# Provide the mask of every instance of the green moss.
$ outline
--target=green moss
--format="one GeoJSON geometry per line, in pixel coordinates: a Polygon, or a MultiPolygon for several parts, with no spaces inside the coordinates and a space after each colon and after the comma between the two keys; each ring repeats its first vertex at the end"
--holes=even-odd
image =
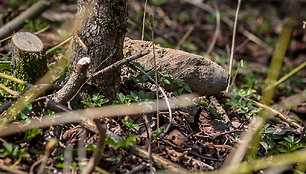
{"type": "Polygon", "coordinates": [[[46,72],[47,68],[47,61],[45,57],[44,56],[33,53],[24,52],[20,52],[18,55],[18,61],[16,61],[15,68],[15,76],[20,79],[24,80],[30,83],[34,83],[46,72]]]}

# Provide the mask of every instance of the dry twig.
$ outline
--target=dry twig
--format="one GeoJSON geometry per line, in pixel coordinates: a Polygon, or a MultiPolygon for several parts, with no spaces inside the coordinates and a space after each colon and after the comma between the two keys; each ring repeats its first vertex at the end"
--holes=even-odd
{"type": "MultiPolygon", "coordinates": [[[[133,103],[129,105],[125,105],[123,104],[119,105],[115,105],[105,106],[102,108],[90,108],[81,110],[66,112],[44,117],[41,120],[33,119],[30,121],[32,122],[28,124],[24,122],[19,123],[24,126],[18,126],[14,124],[5,124],[0,127],[0,136],[5,136],[13,134],[18,132],[22,132],[28,129],[35,128],[41,128],[50,126],[55,125],[76,122],[83,120],[84,118],[93,119],[101,117],[113,117],[123,115],[133,115],[143,113],[151,113],[156,112],[156,103],[153,101],[152,105],[147,103],[133,103]]],[[[193,105],[192,99],[197,96],[191,94],[183,95],[173,99],[172,107],[179,107],[177,106],[183,107],[193,105]]],[[[166,102],[162,100],[159,104],[160,109],[167,109],[166,102]]]]}
{"type": "Polygon", "coordinates": [[[152,139],[152,132],[148,119],[146,115],[143,115],[143,117],[145,121],[147,132],[149,146],[148,148],[149,158],[150,172],[153,173],[155,172],[153,172],[152,153],[151,147],[152,139]]]}
{"type": "Polygon", "coordinates": [[[147,165],[148,164],[144,162],[142,163],[138,166],[134,168],[130,171],[129,170],[128,174],[136,174],[142,172],[146,169],[147,165]]]}
{"type": "Polygon", "coordinates": [[[141,40],[145,39],[144,38],[145,26],[146,15],[147,11],[147,0],[145,0],[144,12],[143,16],[142,31],[141,40]]]}
{"type": "Polygon", "coordinates": [[[37,174],[41,174],[45,171],[44,170],[45,167],[50,154],[52,151],[52,150],[57,143],[57,140],[55,139],[53,139],[49,141],[45,149],[45,154],[41,161],[42,163],[37,173],[37,174]]]}
{"type": "Polygon", "coordinates": [[[93,171],[95,167],[103,157],[104,149],[104,144],[106,136],[106,124],[101,124],[98,119],[94,119],[94,121],[99,131],[99,140],[96,146],[96,148],[93,155],[90,159],[89,163],[88,163],[86,168],[85,169],[82,173],[83,174],[89,174],[93,171]]]}
{"type": "Polygon", "coordinates": [[[118,61],[107,67],[95,73],[90,77],[89,77],[87,81],[88,81],[93,78],[104,73],[108,72],[121,66],[132,61],[142,57],[150,53],[150,50],[146,50],[148,51],[142,51],[125,59],[118,61]]]}
{"type": "Polygon", "coordinates": [[[7,171],[11,173],[18,174],[27,174],[27,173],[22,171],[15,168],[9,167],[5,165],[0,163],[0,169],[5,170],[3,171],[7,171]]]}
{"type": "MultiPolygon", "coordinates": [[[[233,33],[232,42],[231,49],[230,60],[228,73],[230,76],[231,77],[232,69],[233,60],[235,45],[236,31],[238,18],[239,12],[241,1],[242,0],[238,0],[238,2],[236,12],[234,24],[233,29],[233,33]]],[[[231,80],[232,79],[230,78],[229,78],[227,87],[226,92],[228,92],[230,88],[231,80]]]]}
{"type": "Polygon", "coordinates": [[[215,0],[214,3],[214,4],[216,11],[216,28],[213,38],[212,42],[210,44],[206,54],[209,55],[210,55],[210,54],[214,47],[218,37],[220,30],[220,12],[217,4],[215,0]]]}
{"type": "Polygon", "coordinates": [[[11,21],[7,23],[2,27],[0,29],[0,40],[10,35],[15,31],[19,30],[23,25],[26,19],[29,19],[37,16],[47,9],[52,4],[47,0],[40,0],[18,16],[14,19],[11,21]]]}

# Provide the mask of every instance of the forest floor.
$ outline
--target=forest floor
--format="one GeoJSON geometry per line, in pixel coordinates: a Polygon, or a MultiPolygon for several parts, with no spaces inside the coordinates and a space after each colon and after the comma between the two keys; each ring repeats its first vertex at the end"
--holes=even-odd
{"type": "MultiPolygon", "coordinates": [[[[128,146],[136,146],[147,151],[149,147],[146,125],[144,117],[148,117],[153,136],[150,147],[153,153],[175,164],[178,170],[182,167],[189,171],[209,171],[220,169],[238,143],[242,133],[250,129],[249,125],[260,112],[260,107],[255,103],[260,101],[274,49],[278,41],[287,12],[290,1],[282,1],[272,0],[262,1],[249,0],[242,2],[239,14],[238,26],[236,36],[233,69],[232,74],[235,78],[229,92],[200,97],[194,106],[173,109],[172,127],[165,136],[159,137],[162,130],[156,128],[157,121],[156,114],[125,116],[110,118],[101,118],[100,121],[106,123],[108,130],[124,138],[119,141],[113,138],[107,138],[103,157],[96,172],[101,171],[112,173],[144,173],[149,172],[148,161],[129,150],[128,146]]],[[[145,25],[145,40],[151,41],[151,28],[148,19],[150,15],[154,16],[155,23],[154,28],[154,42],[164,47],[182,50],[207,57],[228,70],[229,60],[233,31],[232,23],[235,18],[237,2],[229,0],[212,1],[184,0],[152,0],[148,2],[147,14],[147,21],[145,25]],[[220,16],[219,34],[215,35],[216,28],[217,12],[220,16]],[[211,45],[215,38],[215,44],[211,45]]],[[[306,69],[304,68],[276,88],[271,105],[277,111],[272,114],[273,118],[269,119],[261,132],[260,143],[257,153],[257,157],[264,157],[296,151],[306,146],[306,139],[300,139],[302,128],[294,126],[293,122],[300,126],[306,115],[306,69]],[[283,116],[291,121],[285,121],[279,116],[283,116]]],[[[0,138],[0,166],[11,166],[20,171],[36,173],[45,153],[45,146],[52,137],[57,137],[56,126],[42,129],[36,129],[0,138]]],[[[58,143],[48,158],[45,169],[49,173],[69,172],[78,173],[85,166],[78,162],[78,149],[82,135],[85,135],[86,161],[92,156],[98,135],[75,122],[60,126],[61,132],[58,136],[58,143]]],[[[45,50],[49,49],[68,38],[73,31],[74,16],[78,6],[69,0],[51,8],[35,19],[28,21],[22,30],[33,32],[50,25],[48,30],[38,35],[45,45],[45,50]]],[[[306,21],[306,11],[300,10],[283,63],[279,78],[287,74],[295,68],[306,62],[306,31],[303,27],[303,21],[306,21]]],[[[120,92],[113,103],[128,103],[153,99],[155,95],[154,85],[150,83],[140,83],[142,76],[133,72],[128,78],[123,78],[120,92]]],[[[132,39],[140,40],[144,5],[144,1],[134,0],[128,2],[129,15],[127,32],[126,36],[132,39]]],[[[0,4],[0,26],[13,18],[27,7],[26,3],[22,5],[12,5],[12,1],[3,0],[0,4]]],[[[39,113],[34,113],[29,106],[20,116],[19,120],[34,119],[41,119],[42,116],[55,113],[49,110],[39,113]]],[[[83,101],[84,105],[101,106],[105,101],[102,95],[97,94],[89,101],[83,101]]],[[[161,127],[165,127],[169,122],[169,113],[166,109],[159,113],[161,127]]],[[[7,102],[16,99],[0,88],[0,96],[1,106],[7,102]]],[[[50,63],[55,62],[57,54],[62,53],[67,49],[69,44],[65,44],[48,57],[50,63]]],[[[0,61],[10,60],[10,52],[1,44],[0,61]]],[[[7,70],[7,64],[0,64],[1,72],[11,73],[7,70]]],[[[295,170],[292,166],[281,172],[291,172],[295,170]]],[[[306,1],[301,1],[301,9],[306,9],[306,1]]],[[[13,85],[6,80],[1,78],[1,83],[13,85]]],[[[168,96],[176,96],[173,92],[167,91],[168,96]]],[[[128,72],[133,71],[127,67],[122,68],[128,72]]],[[[158,170],[163,169],[159,166],[153,166],[158,170]]],[[[0,171],[5,169],[0,167],[0,171]]]]}

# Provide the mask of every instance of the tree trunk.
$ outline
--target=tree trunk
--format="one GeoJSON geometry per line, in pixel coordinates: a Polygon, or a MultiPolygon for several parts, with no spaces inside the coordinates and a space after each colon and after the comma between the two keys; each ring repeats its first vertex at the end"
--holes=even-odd
{"type": "MultiPolygon", "coordinates": [[[[91,57],[91,62],[88,73],[89,76],[109,65],[123,58],[123,43],[126,30],[126,21],[127,11],[126,0],[78,0],[78,11],[76,17],[74,36],[71,47],[71,66],[74,68],[80,58],[85,57],[91,57]]],[[[116,69],[108,73],[106,73],[97,78],[93,78],[89,83],[90,85],[98,87],[102,94],[111,99],[115,96],[119,89],[120,77],[120,69],[116,69]]],[[[87,87],[87,90],[93,91],[92,90],[87,87]]]]}

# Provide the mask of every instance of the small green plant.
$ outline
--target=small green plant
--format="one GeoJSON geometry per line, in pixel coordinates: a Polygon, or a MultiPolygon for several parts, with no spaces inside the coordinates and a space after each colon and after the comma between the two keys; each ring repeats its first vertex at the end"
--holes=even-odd
{"type": "MultiPolygon", "coordinates": [[[[229,60],[228,59],[229,56],[226,54],[222,56],[221,56],[218,54],[214,52],[212,52],[211,55],[212,58],[213,56],[214,61],[222,65],[227,64],[228,64],[229,60]]],[[[201,54],[203,55],[207,54],[205,53],[206,54],[201,54]]]]}
{"type": "Polygon", "coordinates": [[[207,110],[210,114],[210,115],[214,116],[212,117],[219,120],[223,120],[222,116],[217,110],[215,107],[211,107],[207,108],[207,110]]]}
{"type": "MultiPolygon", "coordinates": [[[[298,123],[302,122],[302,119],[298,118],[300,117],[295,116],[294,115],[291,119],[296,122],[298,123]]],[[[294,108],[295,108],[295,107],[294,106],[294,108]]]]}
{"type": "Polygon", "coordinates": [[[266,36],[265,41],[269,46],[275,47],[275,46],[277,42],[277,37],[267,37],[266,36]]]}
{"type": "Polygon", "coordinates": [[[0,120],[0,125],[6,124],[9,123],[21,121],[25,121],[26,123],[30,123],[31,121],[31,120],[28,116],[28,114],[32,113],[32,104],[28,104],[22,112],[18,114],[18,115],[13,113],[16,113],[16,109],[14,107],[11,111],[13,116],[14,115],[17,115],[15,119],[15,117],[8,118],[6,117],[1,117],[0,120]]]}
{"type": "MultiPolygon", "coordinates": [[[[292,95],[296,93],[295,88],[296,90],[295,86],[300,87],[298,86],[302,86],[303,83],[301,78],[297,77],[292,77],[288,79],[279,85],[278,88],[279,89],[283,91],[284,91],[290,95],[292,95]]],[[[293,67],[284,67],[283,70],[283,74],[287,74],[293,70],[293,67]]]]}
{"type": "Polygon", "coordinates": [[[93,94],[91,99],[88,101],[82,101],[80,102],[88,106],[94,106],[101,107],[101,106],[109,101],[109,99],[106,99],[104,98],[105,96],[98,94],[100,93],[97,93],[93,94]]]}
{"type": "Polygon", "coordinates": [[[135,20],[133,21],[138,21],[142,19],[144,12],[145,11],[141,10],[139,11],[138,11],[134,13],[129,14],[129,18],[135,20]]]}
{"type": "Polygon", "coordinates": [[[261,108],[253,107],[254,103],[252,100],[248,100],[244,98],[254,98],[258,100],[260,99],[260,97],[257,93],[256,95],[256,90],[249,88],[245,90],[243,89],[233,88],[233,93],[237,95],[233,96],[232,95],[230,102],[229,102],[226,104],[232,107],[233,111],[245,117],[246,118],[250,118],[250,117],[258,114],[262,109],[261,108]]]}
{"type": "MultiPolygon", "coordinates": [[[[209,13],[205,15],[206,22],[207,21],[210,23],[215,23],[216,19],[216,13],[214,12],[210,13],[209,13]]],[[[220,16],[221,18],[225,15],[227,15],[223,12],[220,12],[220,16]]]]}
{"type": "Polygon", "coordinates": [[[261,24],[259,24],[255,27],[254,31],[257,33],[261,34],[268,33],[271,27],[271,24],[272,20],[270,19],[263,19],[261,24]]]}
{"type": "Polygon", "coordinates": [[[64,154],[62,153],[58,150],[56,150],[55,155],[57,157],[55,157],[57,160],[64,161],[64,154]]]}
{"type": "Polygon", "coordinates": [[[30,123],[31,121],[29,117],[28,118],[28,114],[32,113],[32,104],[28,104],[30,105],[27,105],[25,109],[19,114],[18,115],[16,118],[17,122],[18,120],[22,120],[26,122],[26,123],[30,123]]]}
{"type": "Polygon", "coordinates": [[[166,4],[166,0],[150,0],[150,1],[153,5],[157,5],[158,6],[166,4]]]}
{"type": "Polygon", "coordinates": [[[285,141],[282,141],[277,144],[279,144],[285,147],[285,148],[282,147],[278,148],[278,151],[282,153],[285,153],[292,152],[298,149],[305,147],[305,144],[299,142],[302,140],[300,138],[296,138],[293,136],[287,136],[289,137],[284,137],[285,141]]]}
{"type": "Polygon", "coordinates": [[[130,104],[131,102],[131,97],[127,96],[129,95],[125,96],[125,95],[121,93],[117,93],[116,96],[118,100],[114,100],[113,103],[114,104],[130,104]]]}
{"type": "Polygon", "coordinates": [[[47,24],[42,22],[41,19],[37,18],[36,19],[30,20],[29,19],[25,20],[25,24],[26,23],[24,27],[26,28],[24,29],[26,29],[33,32],[36,31],[40,30],[46,27],[47,25],[47,24]]]}
{"type": "Polygon", "coordinates": [[[38,1],[36,0],[10,0],[9,3],[9,7],[16,9],[23,5],[25,5],[29,6],[35,3],[36,2],[38,1]]]}
{"type": "Polygon", "coordinates": [[[112,155],[111,158],[113,160],[117,163],[119,163],[121,161],[122,157],[122,155],[120,154],[116,155],[112,155]]]}
{"type": "MultiPolygon", "coordinates": [[[[1,73],[4,69],[5,70],[9,72],[13,71],[12,70],[12,68],[10,64],[11,63],[1,63],[0,66],[0,71],[1,73]]],[[[0,61],[10,61],[10,58],[6,57],[2,57],[1,59],[0,57],[0,61]]]]}
{"type": "Polygon", "coordinates": [[[155,39],[155,43],[160,45],[166,48],[173,48],[173,50],[176,46],[170,43],[166,40],[164,38],[158,37],[155,39]]]}
{"type": "Polygon", "coordinates": [[[18,143],[24,142],[28,142],[30,141],[34,138],[43,131],[41,129],[33,128],[35,129],[30,129],[25,131],[25,134],[23,139],[19,141],[15,142],[18,143]]]}
{"type": "Polygon", "coordinates": [[[247,88],[253,88],[255,87],[264,88],[264,83],[262,83],[259,79],[258,81],[258,76],[257,76],[253,73],[244,73],[243,75],[239,75],[238,77],[239,81],[241,81],[243,83],[242,87],[247,88]]]}
{"type": "Polygon", "coordinates": [[[244,89],[233,88],[233,93],[239,96],[249,98],[253,98],[257,100],[260,100],[260,95],[258,95],[256,90],[250,88],[244,89]]]}
{"type": "Polygon", "coordinates": [[[66,169],[72,169],[72,168],[76,170],[77,172],[79,170],[79,166],[78,166],[77,162],[73,162],[72,161],[71,166],[68,166],[64,163],[57,163],[56,166],[57,168],[66,169]]]}
{"type": "Polygon", "coordinates": [[[242,21],[247,22],[254,22],[256,20],[256,16],[251,12],[247,12],[242,18],[243,19],[239,19],[242,21]]]}
{"type": "Polygon", "coordinates": [[[206,108],[207,108],[207,110],[210,114],[210,115],[219,120],[222,120],[223,119],[221,114],[219,113],[218,112],[216,108],[209,105],[209,100],[205,99],[201,99],[198,104],[206,108]]]}
{"type": "Polygon", "coordinates": [[[123,124],[129,128],[129,129],[133,129],[137,131],[139,130],[139,125],[137,124],[133,124],[133,120],[129,117],[128,116],[128,120],[123,119],[121,120],[123,124]]]}
{"type": "MultiPolygon", "coordinates": [[[[178,96],[186,92],[192,93],[192,91],[189,86],[189,85],[179,80],[174,78],[172,75],[168,74],[164,74],[160,72],[157,72],[160,79],[158,80],[162,81],[162,83],[169,86],[173,86],[174,88],[178,88],[178,90],[173,92],[174,96],[178,96]]],[[[132,76],[131,79],[134,80],[135,83],[148,83],[149,81],[147,76],[143,74],[140,74],[136,76],[132,76]]],[[[133,64],[144,71],[153,78],[155,76],[155,72],[152,68],[152,70],[148,70],[142,66],[137,62],[134,62],[133,64]]],[[[130,66],[132,69],[136,71],[136,69],[131,66],[130,66]]]]}
{"type": "Polygon", "coordinates": [[[148,102],[154,99],[154,96],[150,94],[145,93],[142,89],[140,92],[139,90],[138,96],[136,93],[132,92],[130,92],[131,98],[132,96],[132,101],[137,102],[148,102]]]}
{"type": "Polygon", "coordinates": [[[157,128],[156,133],[153,133],[152,136],[153,139],[157,139],[163,132],[164,130],[163,126],[162,128],[157,128]]]}
{"type": "Polygon", "coordinates": [[[195,52],[199,49],[198,48],[195,44],[191,43],[185,43],[181,46],[188,51],[195,53],[197,53],[195,52]]]}
{"type": "Polygon", "coordinates": [[[96,150],[96,145],[92,144],[91,144],[86,147],[86,151],[89,151],[94,152],[95,148],[96,150]]]}
{"type": "Polygon", "coordinates": [[[138,138],[138,136],[136,135],[129,135],[127,139],[124,135],[120,141],[113,137],[107,137],[105,143],[105,144],[112,145],[113,145],[115,149],[122,148],[120,147],[132,146],[136,144],[136,138],[138,138]]]}
{"type": "Polygon", "coordinates": [[[63,67],[65,68],[60,67],[56,67],[62,72],[60,72],[60,76],[57,80],[57,84],[58,83],[62,82],[65,78],[69,76],[70,72],[69,74],[69,70],[68,67],[63,67]]]}
{"type": "MultiPolygon", "coordinates": [[[[51,57],[56,55],[60,55],[59,54],[64,52],[61,48],[57,48],[48,53],[48,56],[52,56],[51,57]]],[[[53,64],[57,63],[55,62],[51,63],[50,63],[48,67],[49,68],[51,68],[53,64]]]]}
{"type": "MultiPolygon", "coordinates": [[[[0,97],[7,98],[9,98],[13,96],[6,91],[4,89],[0,88],[0,97]]],[[[5,86],[7,86],[7,85],[9,82],[9,80],[5,79],[1,79],[1,83],[5,86]]]]}
{"type": "Polygon", "coordinates": [[[150,94],[146,94],[145,92],[141,90],[138,94],[138,96],[136,93],[132,92],[130,92],[130,95],[125,95],[121,93],[117,93],[116,96],[118,100],[114,100],[113,103],[114,104],[129,104],[133,102],[148,102],[154,99],[154,96],[150,94]]]}
{"type": "Polygon", "coordinates": [[[0,156],[3,157],[8,157],[6,156],[12,157],[16,157],[21,158],[26,157],[30,157],[30,154],[26,152],[25,148],[21,148],[17,145],[16,145],[9,143],[2,143],[2,144],[4,148],[2,149],[0,149],[0,156]]]}
{"type": "Polygon", "coordinates": [[[44,115],[54,115],[56,113],[53,111],[48,109],[44,112],[41,113],[44,115]]]}
{"type": "Polygon", "coordinates": [[[190,21],[190,17],[189,13],[188,13],[184,11],[182,12],[181,12],[175,15],[175,18],[178,20],[184,19],[182,20],[187,22],[190,21]]]}
{"type": "Polygon", "coordinates": [[[279,151],[277,149],[276,141],[282,138],[282,136],[274,133],[277,131],[276,128],[272,127],[271,128],[269,124],[265,124],[263,129],[262,132],[262,137],[260,143],[260,145],[264,148],[267,155],[274,155],[279,153],[279,151]]]}

